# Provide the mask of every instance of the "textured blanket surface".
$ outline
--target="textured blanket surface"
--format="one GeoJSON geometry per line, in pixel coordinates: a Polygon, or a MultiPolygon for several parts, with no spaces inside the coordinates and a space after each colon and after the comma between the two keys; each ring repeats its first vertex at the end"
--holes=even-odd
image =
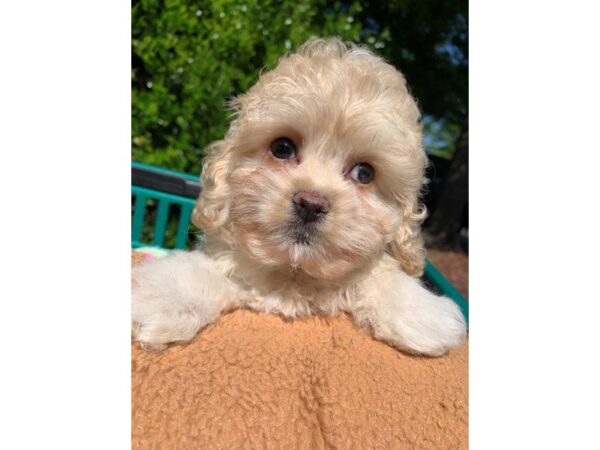
{"type": "Polygon", "coordinates": [[[278,316],[241,310],[224,315],[215,323],[202,330],[194,341],[156,353],[142,351],[136,343],[132,348],[132,436],[134,449],[451,449],[466,449],[468,417],[467,344],[440,358],[429,358],[406,355],[372,338],[347,317],[311,317],[290,322],[278,316]]]}

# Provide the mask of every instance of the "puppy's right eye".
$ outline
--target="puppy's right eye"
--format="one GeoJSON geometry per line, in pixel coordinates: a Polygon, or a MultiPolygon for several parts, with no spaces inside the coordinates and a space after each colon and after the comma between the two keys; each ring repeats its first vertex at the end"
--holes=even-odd
{"type": "Polygon", "coordinates": [[[296,147],[294,143],[289,138],[281,137],[283,138],[278,138],[273,141],[270,146],[270,150],[274,157],[280,159],[287,160],[295,158],[296,154],[296,147]]]}

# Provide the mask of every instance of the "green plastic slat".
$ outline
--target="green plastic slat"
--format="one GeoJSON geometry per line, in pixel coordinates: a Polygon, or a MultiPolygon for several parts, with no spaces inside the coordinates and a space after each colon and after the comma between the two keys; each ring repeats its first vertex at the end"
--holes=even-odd
{"type": "Polygon", "coordinates": [[[153,245],[161,247],[163,244],[164,239],[170,204],[170,202],[162,198],[159,202],[156,224],[155,223],[154,234],[153,245]]]}
{"type": "MultiPolygon", "coordinates": [[[[165,219],[168,223],[168,210],[161,213],[161,202],[166,202],[170,204],[176,204],[181,206],[183,215],[180,214],[177,236],[178,248],[184,248],[187,241],[187,230],[192,210],[195,204],[194,199],[184,197],[137,186],[132,186],[132,194],[136,199],[140,196],[144,198],[144,203],[149,200],[155,200],[159,202],[157,222],[155,225],[155,236],[152,246],[163,247],[166,227],[166,223],[161,226],[161,222],[165,219]],[[163,213],[167,216],[163,220],[163,213]]],[[[136,216],[136,212],[134,212],[134,220],[132,223],[132,246],[136,248],[142,246],[151,244],[141,241],[144,216],[136,216]]],[[[135,211],[139,210],[136,203],[135,211]]]]}
{"type": "Polygon", "coordinates": [[[426,263],[425,274],[433,284],[441,290],[443,294],[451,298],[459,307],[467,323],[469,322],[469,309],[468,302],[460,293],[445,277],[442,273],[437,270],[437,268],[427,260],[426,263]]]}
{"type": "Polygon", "coordinates": [[[139,242],[142,236],[143,222],[145,210],[145,205],[147,197],[144,193],[134,191],[135,196],[136,196],[134,208],[134,214],[132,222],[132,242],[139,242]]]}
{"type": "Polygon", "coordinates": [[[193,208],[193,204],[187,203],[182,205],[179,220],[177,235],[176,248],[184,248],[187,242],[187,236],[191,214],[193,208]]]}
{"type": "Polygon", "coordinates": [[[193,181],[199,181],[199,175],[194,175],[187,173],[164,168],[155,166],[148,164],[137,162],[133,162],[130,164],[134,167],[137,167],[149,169],[159,172],[176,175],[193,181]]]}
{"type": "Polygon", "coordinates": [[[182,197],[177,195],[172,194],[158,191],[150,189],[137,186],[132,186],[132,192],[135,194],[141,193],[147,197],[159,200],[163,199],[167,200],[172,203],[182,204],[186,204],[188,203],[193,205],[196,201],[194,199],[182,197]]]}

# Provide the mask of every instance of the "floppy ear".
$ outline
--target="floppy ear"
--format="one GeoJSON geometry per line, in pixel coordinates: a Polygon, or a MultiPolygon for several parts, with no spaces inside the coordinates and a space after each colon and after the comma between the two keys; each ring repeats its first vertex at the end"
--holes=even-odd
{"type": "Polygon", "coordinates": [[[225,223],[229,215],[230,197],[228,178],[230,167],[232,152],[231,146],[225,139],[214,143],[209,146],[207,154],[203,161],[203,167],[201,177],[202,190],[196,202],[192,215],[192,223],[208,233],[214,232],[225,223]]]}
{"type": "Polygon", "coordinates": [[[409,275],[417,277],[422,276],[425,265],[425,248],[420,226],[426,215],[426,210],[424,206],[420,206],[416,199],[405,207],[402,222],[393,241],[389,244],[388,251],[399,263],[401,269],[409,275]]]}

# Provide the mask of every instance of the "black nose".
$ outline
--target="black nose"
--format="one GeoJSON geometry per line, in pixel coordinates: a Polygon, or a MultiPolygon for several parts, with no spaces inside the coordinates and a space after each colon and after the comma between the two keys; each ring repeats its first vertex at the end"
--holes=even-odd
{"type": "Polygon", "coordinates": [[[294,195],[293,199],[294,207],[296,215],[302,219],[304,223],[314,222],[322,218],[329,212],[330,206],[328,200],[324,197],[314,192],[300,191],[294,195]]]}

